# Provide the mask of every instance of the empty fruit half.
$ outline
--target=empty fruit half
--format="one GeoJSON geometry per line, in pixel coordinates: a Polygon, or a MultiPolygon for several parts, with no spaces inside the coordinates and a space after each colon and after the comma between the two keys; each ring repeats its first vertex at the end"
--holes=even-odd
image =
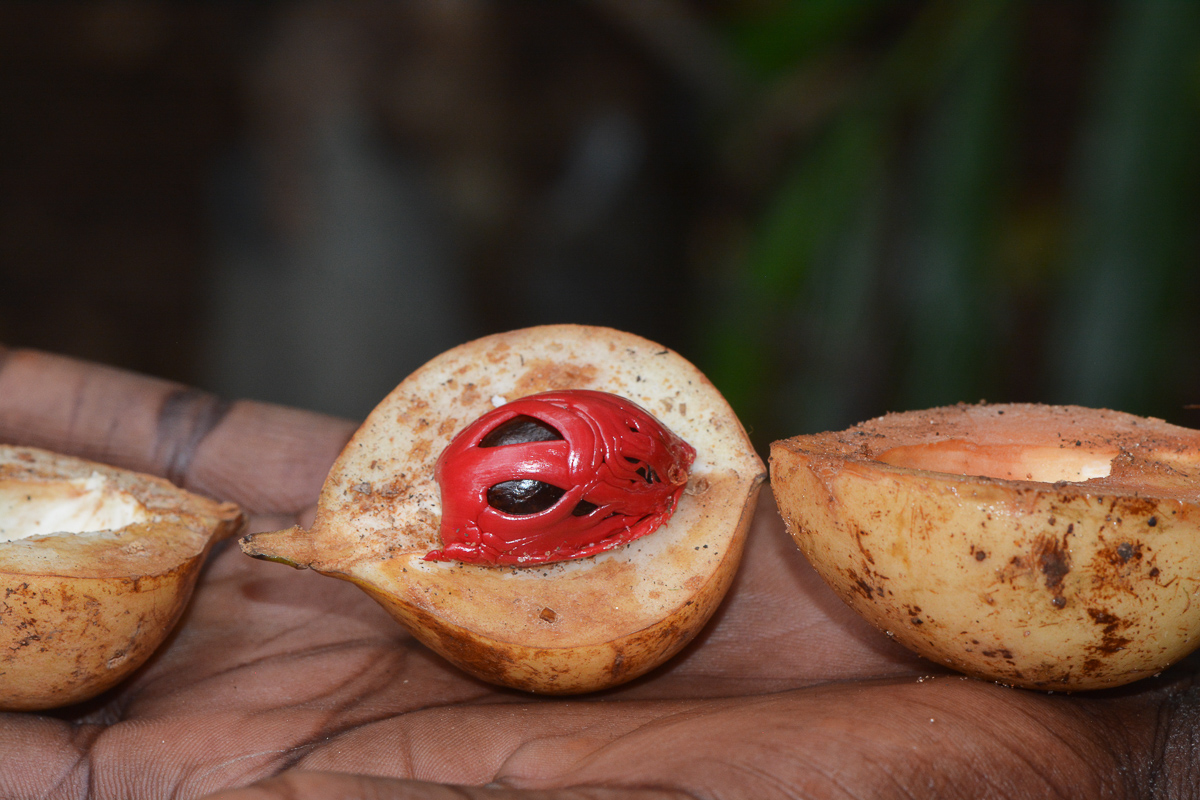
{"type": "Polygon", "coordinates": [[[921,655],[971,675],[1025,687],[1064,690],[1112,687],[1154,674],[1200,645],[1200,604],[1193,601],[1200,569],[1200,432],[1124,413],[1067,406],[982,404],[886,415],[841,432],[796,437],[772,444],[772,486],[786,525],[808,559],[845,602],[881,629],[921,655]]]}
{"type": "Polygon", "coordinates": [[[521,330],[480,339],[442,354],[408,377],[375,409],[344,449],[326,479],[313,526],[244,537],[244,552],[354,582],[373,597],[421,641],[466,671],[491,682],[542,693],[585,692],[625,682],[664,662],[695,635],[714,611],[734,576],[765,470],[733,412],[711,383],[683,357],[648,340],[609,329],[566,325],[521,330]]]}
{"type": "Polygon", "coordinates": [[[216,502],[181,489],[162,479],[33,448],[0,445],[0,662],[0,708],[11,710],[43,709],[82,701],[112,687],[146,660],[179,620],[212,542],[241,530],[242,515],[236,506],[216,502]]]}

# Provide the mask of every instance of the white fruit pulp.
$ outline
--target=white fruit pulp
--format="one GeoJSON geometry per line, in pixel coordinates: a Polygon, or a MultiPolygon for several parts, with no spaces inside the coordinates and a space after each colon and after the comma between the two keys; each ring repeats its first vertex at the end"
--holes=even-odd
{"type": "Polygon", "coordinates": [[[87,533],[120,529],[132,524],[149,521],[151,513],[129,494],[108,486],[101,476],[94,475],[85,481],[64,481],[51,483],[15,481],[0,484],[0,543],[55,533],[87,533]]]}

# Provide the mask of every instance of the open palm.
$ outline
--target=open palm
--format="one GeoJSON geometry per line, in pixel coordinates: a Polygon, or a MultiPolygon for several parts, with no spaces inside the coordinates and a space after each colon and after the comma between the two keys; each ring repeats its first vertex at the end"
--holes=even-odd
{"type": "MultiPolygon", "coordinates": [[[[462,673],[419,645],[368,597],[350,584],[246,558],[232,542],[216,548],[177,632],[150,662],[122,685],[91,702],[51,713],[0,713],[0,797],[291,797],[660,797],[749,798],[1190,796],[1200,790],[1200,694],[1193,686],[1197,659],[1127,689],[1068,695],[1015,690],[955,675],[910,655],[848,611],[819,580],[787,538],[768,495],[760,506],[742,568],[724,605],[699,639],[669,664],[624,687],[576,698],[544,698],[492,687],[462,673]]],[[[0,349],[0,442],[30,444],[168,476],[193,491],[239,502],[250,514],[252,531],[308,522],[324,474],[355,425],[311,413],[247,402],[226,403],[186,387],[48,355],[0,349]]]]}

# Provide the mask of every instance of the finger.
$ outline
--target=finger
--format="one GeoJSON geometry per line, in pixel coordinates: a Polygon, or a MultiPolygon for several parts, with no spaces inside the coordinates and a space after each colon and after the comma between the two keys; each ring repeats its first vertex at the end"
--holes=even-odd
{"type": "Polygon", "coordinates": [[[408,780],[330,773],[290,772],[253,786],[211,795],[206,800],[331,800],[335,798],[358,798],[362,800],[685,800],[681,793],[652,789],[631,790],[600,787],[583,787],[545,791],[463,786],[448,786],[408,780]]]}
{"type": "Polygon", "coordinates": [[[314,502],[330,465],[355,428],[354,423],[319,414],[251,401],[230,402],[180,384],[37,351],[0,348],[0,441],[37,446],[163,476],[190,490],[236,502],[251,512],[294,513],[314,502]]]}
{"type": "Polygon", "coordinates": [[[29,350],[0,350],[0,438],[9,443],[31,445],[102,461],[124,467],[163,474],[166,466],[155,452],[157,410],[168,396],[184,388],[163,380],[139,376],[116,369],[29,350]]]}
{"type": "Polygon", "coordinates": [[[0,751],[5,754],[0,760],[0,797],[81,797],[86,794],[88,779],[87,749],[100,731],[100,725],[72,724],[60,720],[20,713],[2,713],[0,717],[0,751]]]}

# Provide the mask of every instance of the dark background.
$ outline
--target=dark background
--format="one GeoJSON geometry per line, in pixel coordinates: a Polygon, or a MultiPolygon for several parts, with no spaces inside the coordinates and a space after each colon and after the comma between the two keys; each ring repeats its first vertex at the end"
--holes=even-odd
{"type": "Polygon", "coordinates": [[[760,446],[784,435],[841,427],[882,412],[968,401],[1042,401],[1113,407],[1200,428],[1200,124],[1200,4],[1190,0],[1106,2],[887,2],[751,0],[448,0],[437,2],[158,3],[111,0],[84,4],[0,3],[0,342],[80,356],[212,389],[360,418],[411,369],[447,347],[486,333],[543,322],[588,322],[627,329],[676,348],[705,369],[732,401],[760,446]]]}

